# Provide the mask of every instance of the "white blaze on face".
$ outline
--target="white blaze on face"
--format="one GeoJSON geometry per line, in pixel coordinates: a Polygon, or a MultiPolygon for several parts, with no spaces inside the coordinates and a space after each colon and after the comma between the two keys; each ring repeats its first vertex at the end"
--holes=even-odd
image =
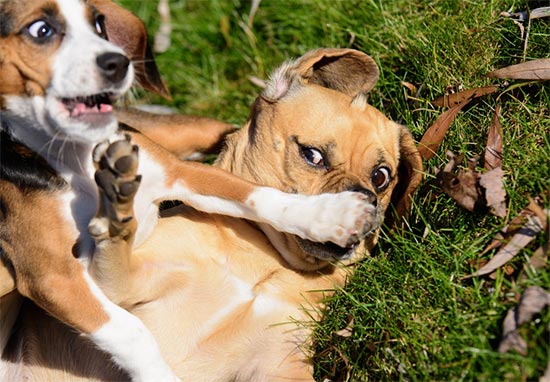
{"type": "Polygon", "coordinates": [[[52,80],[45,99],[43,122],[52,135],[59,133],[60,137],[87,143],[96,143],[105,139],[115,132],[118,126],[109,106],[104,104],[97,107],[96,118],[77,118],[86,114],[86,107],[83,102],[72,101],[71,111],[62,100],[75,99],[79,97],[87,97],[110,93],[117,97],[128,91],[135,75],[131,64],[125,79],[120,83],[110,84],[104,79],[98,66],[98,57],[106,53],[124,54],[123,50],[99,36],[95,26],[90,23],[89,12],[85,4],[77,0],[58,0],[59,9],[66,26],[61,45],[53,58],[52,75],[52,80]]]}

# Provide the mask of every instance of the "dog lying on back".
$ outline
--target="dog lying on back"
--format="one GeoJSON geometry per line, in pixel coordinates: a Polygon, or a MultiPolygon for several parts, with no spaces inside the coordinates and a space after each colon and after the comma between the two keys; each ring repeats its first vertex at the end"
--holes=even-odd
{"type": "MultiPolygon", "coordinates": [[[[0,242],[2,261],[11,271],[18,293],[28,298],[57,319],[75,329],[96,347],[106,353],[135,381],[164,381],[177,379],[150,332],[138,318],[119,306],[118,293],[125,288],[124,267],[130,265],[126,258],[115,251],[107,256],[93,256],[96,241],[121,236],[125,254],[148,237],[156,225],[159,203],[165,200],[179,200],[198,210],[249,219],[301,237],[305,240],[328,241],[348,249],[369,230],[369,218],[372,206],[367,196],[357,192],[308,196],[286,193],[246,181],[214,167],[181,161],[144,135],[130,129],[127,133],[139,147],[141,160],[137,168],[137,149],[119,131],[112,103],[125,94],[134,81],[135,68],[126,52],[143,48],[147,34],[136,41],[128,41],[134,32],[123,29],[137,24],[135,18],[108,0],[32,0],[28,1],[0,0],[0,86],[1,156],[0,189],[1,209],[0,242]]],[[[2,306],[2,337],[3,341],[17,311],[16,304],[10,301],[10,307],[2,306]]],[[[152,67],[141,59],[140,79],[150,80],[152,67]]],[[[213,123],[209,128],[217,138],[228,126],[213,123]]],[[[11,367],[8,361],[1,360],[0,374],[11,367]]],[[[24,373],[12,375],[9,380],[27,379],[24,373]]],[[[9,285],[11,278],[1,284],[9,285]]]]}
{"type": "MultiPolygon", "coordinates": [[[[103,236],[96,236],[97,248],[94,261],[105,262],[103,277],[114,280],[107,289],[112,300],[141,319],[154,335],[167,362],[177,375],[191,381],[313,381],[309,347],[312,326],[308,322],[319,318],[324,298],[336,287],[343,286],[355,263],[375,245],[385,214],[395,213],[399,219],[408,208],[411,195],[421,180],[421,160],[409,132],[403,127],[391,121],[366,102],[366,94],[378,79],[378,69],[373,60],[362,52],[346,49],[319,49],[284,65],[274,73],[266,88],[252,106],[251,118],[243,128],[229,136],[216,165],[242,178],[291,192],[314,195],[354,190],[366,196],[371,207],[366,224],[369,228],[367,237],[352,248],[344,248],[328,243],[315,243],[292,234],[282,233],[265,224],[238,218],[200,212],[184,205],[167,211],[149,238],[133,249],[130,244],[136,229],[129,220],[114,219],[110,216],[131,216],[131,197],[122,204],[101,197],[101,207],[93,221],[101,221],[109,228],[103,236]]],[[[127,377],[109,365],[104,355],[66,327],[44,313],[30,302],[22,307],[18,329],[14,334],[3,357],[10,362],[6,375],[39,376],[39,381],[120,380],[127,377]]],[[[110,179],[114,184],[120,178],[136,176],[135,163],[128,172],[110,179]]],[[[154,123],[156,117],[140,114],[143,123],[154,123]]],[[[136,117],[124,112],[120,119],[130,122],[136,117]]],[[[108,182],[99,186],[108,189],[108,182]]]]}

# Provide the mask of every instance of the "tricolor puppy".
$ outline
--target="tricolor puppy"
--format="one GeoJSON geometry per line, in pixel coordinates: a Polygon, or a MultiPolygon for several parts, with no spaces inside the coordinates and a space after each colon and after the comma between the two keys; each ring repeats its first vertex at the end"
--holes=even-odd
{"type": "MultiPolygon", "coordinates": [[[[110,226],[107,219],[118,220],[124,226],[132,216],[128,200],[133,198],[140,178],[135,175],[136,149],[117,134],[118,124],[111,105],[133,85],[135,69],[144,69],[146,79],[150,68],[143,65],[135,67],[124,51],[135,44],[124,44],[126,35],[116,28],[131,25],[132,19],[118,7],[106,0],[0,0],[0,70],[1,168],[0,187],[1,209],[0,243],[2,260],[10,269],[18,292],[33,301],[55,318],[77,330],[97,347],[105,352],[135,381],[164,381],[176,379],[153,337],[140,320],[108,299],[110,284],[122,285],[111,279],[118,273],[116,268],[109,273],[99,260],[92,259],[94,241],[87,228],[98,207],[99,200],[94,175],[102,188],[101,196],[116,206],[105,212],[108,218],[95,220],[90,233],[100,238],[110,226]],[[119,42],[123,49],[109,41],[110,36],[119,42]],[[94,152],[94,146],[107,140],[113,143],[103,143],[94,152]]],[[[199,210],[250,219],[310,240],[332,242],[343,247],[350,247],[368,230],[372,206],[362,193],[327,194],[313,197],[285,193],[268,187],[260,187],[211,166],[183,162],[139,133],[131,133],[141,152],[140,166],[141,185],[135,198],[136,244],[142,242],[156,225],[159,202],[178,199],[199,210]]],[[[123,265],[124,257],[115,257],[112,262],[123,265]]],[[[18,375],[9,380],[26,379],[27,375],[18,375]]]]}
{"type": "MultiPolygon", "coordinates": [[[[103,198],[94,222],[104,222],[109,229],[97,237],[96,260],[101,264],[103,283],[113,299],[141,319],[154,335],[166,360],[178,376],[194,381],[313,381],[310,352],[312,320],[319,318],[324,298],[343,284],[353,270],[353,265],[374,246],[385,215],[395,211],[398,219],[408,209],[411,194],[419,184],[421,176],[421,160],[409,132],[366,103],[366,94],[378,79],[378,69],[373,60],[363,53],[348,49],[320,49],[284,65],[274,74],[267,87],[253,105],[250,120],[242,129],[229,136],[217,166],[243,178],[290,192],[314,195],[354,190],[366,196],[371,207],[366,223],[370,228],[367,237],[351,250],[328,243],[316,244],[298,235],[280,232],[268,225],[216,214],[208,214],[183,206],[167,211],[150,237],[137,247],[129,245],[135,232],[132,220],[116,218],[131,215],[132,196],[119,203],[117,198],[103,198]]],[[[40,376],[39,381],[119,380],[125,377],[106,365],[105,358],[74,334],[29,303],[22,308],[19,330],[13,336],[3,358],[11,362],[5,376],[40,376]]],[[[128,171],[119,173],[100,184],[102,196],[114,184],[135,177],[135,166],[128,166],[128,171]]],[[[307,208],[297,211],[309,220],[307,208]]],[[[342,210],[332,212],[337,221],[342,210]]],[[[131,113],[121,117],[132,121],[131,113]]],[[[146,122],[148,117],[143,113],[139,118],[146,122]]]]}

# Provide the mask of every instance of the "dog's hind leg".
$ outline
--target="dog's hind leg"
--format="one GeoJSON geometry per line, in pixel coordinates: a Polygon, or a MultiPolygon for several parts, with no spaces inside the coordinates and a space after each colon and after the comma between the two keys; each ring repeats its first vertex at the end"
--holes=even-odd
{"type": "MultiPolygon", "coordinates": [[[[73,236],[63,228],[65,219],[59,211],[57,198],[43,192],[26,193],[19,190],[14,186],[7,184],[8,189],[1,193],[4,210],[3,223],[0,227],[0,244],[6,258],[14,269],[17,289],[23,296],[27,297],[54,317],[82,333],[99,348],[112,356],[116,363],[126,371],[134,381],[175,381],[176,378],[164,360],[153,337],[140,320],[109,300],[90,276],[84,265],[71,254],[74,248],[74,241],[69,239],[73,236]]],[[[22,344],[21,362],[34,362],[31,354],[25,352],[26,344],[22,344]]]]}

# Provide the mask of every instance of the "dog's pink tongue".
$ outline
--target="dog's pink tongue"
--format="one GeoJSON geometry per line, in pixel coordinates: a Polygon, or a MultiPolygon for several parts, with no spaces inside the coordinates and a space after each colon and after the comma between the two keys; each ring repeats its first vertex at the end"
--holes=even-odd
{"type": "Polygon", "coordinates": [[[77,103],[73,109],[71,113],[71,117],[76,117],[87,114],[100,113],[109,113],[113,111],[112,105],[106,104],[100,104],[98,108],[98,106],[87,107],[84,103],[77,103]]]}

